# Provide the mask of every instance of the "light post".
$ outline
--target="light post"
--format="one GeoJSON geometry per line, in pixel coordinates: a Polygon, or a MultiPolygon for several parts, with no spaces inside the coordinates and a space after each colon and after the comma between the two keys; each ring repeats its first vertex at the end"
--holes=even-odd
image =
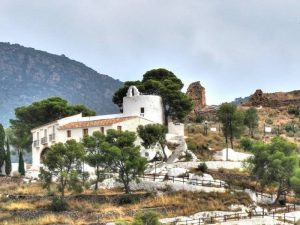
{"type": "Polygon", "coordinates": [[[205,125],[204,129],[206,137],[208,134],[208,122],[209,121],[205,120],[204,125],[205,125]]]}

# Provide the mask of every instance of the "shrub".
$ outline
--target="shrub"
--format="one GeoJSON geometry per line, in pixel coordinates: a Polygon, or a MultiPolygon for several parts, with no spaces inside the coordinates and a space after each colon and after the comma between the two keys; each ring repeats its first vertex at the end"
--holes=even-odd
{"type": "Polygon", "coordinates": [[[202,123],[204,121],[204,117],[202,116],[197,116],[195,120],[196,123],[202,123]]]}
{"type": "Polygon", "coordinates": [[[300,107],[292,106],[290,108],[289,106],[288,112],[289,114],[296,115],[300,115],[300,107]]]}
{"type": "Polygon", "coordinates": [[[116,220],[115,225],[128,225],[131,224],[127,221],[117,221],[116,220]]]}
{"type": "Polygon", "coordinates": [[[221,167],[222,168],[218,168],[218,172],[221,173],[225,173],[225,169],[221,167]]]}
{"type": "Polygon", "coordinates": [[[136,213],[134,222],[131,224],[136,225],[160,225],[159,218],[158,214],[156,212],[150,211],[146,211],[144,212],[136,213]]]}
{"type": "Polygon", "coordinates": [[[118,204],[121,205],[128,204],[132,204],[137,202],[140,201],[140,197],[137,195],[129,194],[125,194],[121,196],[120,197],[118,200],[118,204]]]}
{"type": "Polygon", "coordinates": [[[240,143],[240,147],[246,151],[250,151],[252,147],[253,143],[253,141],[249,138],[245,138],[241,139],[240,143]]]}
{"type": "Polygon", "coordinates": [[[273,120],[271,118],[267,118],[265,121],[267,124],[272,125],[273,124],[273,120]]]}
{"type": "Polygon", "coordinates": [[[208,171],[208,167],[207,167],[206,163],[200,163],[198,166],[198,170],[204,173],[206,173],[208,171]]]}
{"type": "Polygon", "coordinates": [[[188,152],[186,154],[185,161],[187,161],[187,162],[192,160],[193,159],[192,155],[188,152]]]}
{"type": "Polygon", "coordinates": [[[57,212],[66,211],[68,209],[68,205],[66,201],[63,199],[58,197],[54,197],[52,200],[50,207],[51,210],[57,212]]]}
{"type": "Polygon", "coordinates": [[[186,141],[188,149],[194,152],[197,150],[197,144],[194,140],[190,139],[186,139],[188,140],[186,141]]]}
{"type": "Polygon", "coordinates": [[[293,123],[289,123],[285,125],[285,128],[286,132],[291,133],[289,132],[293,132],[294,134],[295,128],[293,123]]]}

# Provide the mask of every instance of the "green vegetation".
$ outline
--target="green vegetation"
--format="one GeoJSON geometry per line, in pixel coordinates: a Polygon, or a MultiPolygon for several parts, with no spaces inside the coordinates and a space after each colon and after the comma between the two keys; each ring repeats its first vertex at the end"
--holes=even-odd
{"type": "Polygon", "coordinates": [[[262,142],[254,142],[250,148],[251,152],[255,155],[248,160],[246,165],[248,169],[252,176],[256,177],[260,182],[262,186],[273,185],[277,187],[277,197],[275,203],[277,203],[281,195],[292,186],[290,184],[293,180],[293,188],[297,187],[299,179],[297,179],[299,167],[299,161],[297,151],[297,146],[291,143],[280,137],[275,137],[277,138],[273,138],[270,144],[266,144],[262,142]]]}
{"type": "Polygon", "coordinates": [[[159,219],[159,215],[155,212],[151,211],[147,211],[143,212],[140,212],[135,215],[135,219],[132,225],[160,225],[159,219]]]}
{"type": "Polygon", "coordinates": [[[186,141],[188,149],[194,152],[197,150],[197,144],[194,140],[189,138],[190,139],[186,139],[186,141]]]}
{"type": "Polygon", "coordinates": [[[129,184],[132,181],[138,181],[139,176],[143,175],[144,171],[146,168],[147,160],[140,155],[140,150],[139,146],[135,146],[134,143],[136,139],[136,136],[134,132],[125,131],[107,130],[106,142],[102,146],[107,165],[108,165],[110,170],[117,170],[119,175],[118,181],[122,182],[126,193],[130,193],[130,189],[129,184]]]}
{"type": "Polygon", "coordinates": [[[225,142],[228,149],[229,140],[232,148],[233,148],[233,142],[234,138],[240,137],[244,130],[244,112],[240,110],[238,110],[236,105],[228,103],[223,103],[218,110],[217,115],[219,120],[222,124],[222,130],[225,138],[225,142]]]}
{"type": "Polygon", "coordinates": [[[298,196],[299,198],[300,196],[300,168],[299,168],[297,169],[296,170],[296,171],[294,175],[291,179],[291,184],[293,189],[298,196]]]}
{"type": "Polygon", "coordinates": [[[165,125],[167,125],[168,120],[169,116],[174,121],[183,122],[185,118],[192,109],[192,102],[185,94],[181,92],[183,85],[182,81],[172,72],[165,69],[159,68],[161,69],[154,69],[147,72],[143,75],[142,81],[129,81],[125,82],[123,87],[116,92],[113,97],[113,102],[119,106],[122,107],[123,97],[125,96],[129,86],[134,85],[144,94],[150,94],[159,95],[162,97],[165,117],[165,125]]]}
{"type": "Polygon", "coordinates": [[[5,172],[8,177],[11,173],[12,169],[11,157],[10,146],[8,136],[6,139],[6,150],[5,165],[5,172]]]}
{"type": "Polygon", "coordinates": [[[1,174],[1,169],[4,164],[6,156],[5,147],[4,148],[5,144],[5,132],[3,127],[1,123],[0,125],[0,172],[1,174]]]}
{"type": "Polygon", "coordinates": [[[140,197],[138,195],[130,194],[124,194],[123,196],[122,194],[118,200],[118,205],[121,205],[132,204],[136,203],[140,201],[140,197]]]}
{"type": "Polygon", "coordinates": [[[68,210],[69,207],[67,202],[63,199],[58,197],[54,197],[52,200],[50,207],[50,211],[51,210],[55,212],[59,212],[68,210]]]}
{"type": "MultiPolygon", "coordinates": [[[[53,145],[50,150],[45,153],[44,164],[46,167],[48,172],[50,172],[52,176],[57,176],[59,184],[59,190],[61,194],[61,198],[63,198],[65,194],[65,189],[67,186],[71,189],[77,189],[77,182],[74,183],[74,178],[76,178],[78,174],[78,168],[80,165],[85,154],[84,148],[82,144],[78,143],[74,140],[68,140],[65,144],[59,143],[53,145]]],[[[49,181],[48,176],[41,176],[41,178],[46,178],[48,179],[43,181],[49,181]]]]}
{"type": "Polygon", "coordinates": [[[198,166],[198,170],[202,172],[202,173],[206,173],[208,171],[208,167],[205,162],[204,163],[200,163],[198,166]]]}
{"type": "Polygon", "coordinates": [[[100,182],[100,176],[104,170],[107,166],[105,163],[105,156],[101,146],[105,140],[105,135],[99,131],[97,131],[92,134],[92,136],[85,136],[83,139],[83,144],[87,150],[87,154],[85,158],[86,162],[91,166],[95,168],[96,179],[95,184],[95,190],[99,189],[98,188],[98,182],[100,182]]]}
{"type": "Polygon", "coordinates": [[[28,106],[23,106],[15,109],[15,113],[16,119],[10,119],[11,127],[11,143],[19,152],[24,150],[29,151],[31,148],[31,129],[47,123],[52,122],[58,119],[76,114],[81,113],[85,116],[92,116],[96,113],[82,105],[71,105],[65,100],[61,98],[57,97],[52,97],[41,101],[35,102],[28,106]]]}
{"type": "Polygon", "coordinates": [[[249,135],[253,138],[254,138],[254,132],[257,127],[258,127],[258,123],[259,119],[257,109],[253,107],[250,108],[245,111],[245,113],[244,124],[248,127],[249,131],[249,135]]]}
{"type": "Polygon", "coordinates": [[[19,153],[18,171],[21,176],[24,176],[25,174],[25,164],[23,156],[23,152],[21,150],[19,153]]]}
{"type": "Polygon", "coordinates": [[[165,152],[165,148],[167,144],[166,137],[167,129],[164,125],[156,124],[147,124],[149,125],[141,126],[143,125],[138,126],[137,132],[139,137],[142,139],[142,146],[146,148],[147,149],[153,147],[157,144],[159,144],[161,148],[164,155],[164,161],[168,160],[167,159],[167,156],[165,152]]]}

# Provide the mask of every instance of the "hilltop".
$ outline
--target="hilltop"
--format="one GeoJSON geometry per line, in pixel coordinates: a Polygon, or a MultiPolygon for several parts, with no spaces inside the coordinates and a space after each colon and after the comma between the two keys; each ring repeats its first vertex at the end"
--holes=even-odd
{"type": "Polygon", "coordinates": [[[107,75],[101,74],[81,63],[71,59],[63,55],[57,55],[25,47],[18,44],[0,43],[0,122],[7,126],[9,119],[14,117],[14,109],[17,107],[30,104],[35,101],[47,98],[51,96],[58,96],[63,98],[74,104],[83,104],[94,110],[99,114],[105,114],[118,112],[118,108],[113,104],[111,99],[114,92],[122,85],[121,81],[114,79],[107,75]]]}

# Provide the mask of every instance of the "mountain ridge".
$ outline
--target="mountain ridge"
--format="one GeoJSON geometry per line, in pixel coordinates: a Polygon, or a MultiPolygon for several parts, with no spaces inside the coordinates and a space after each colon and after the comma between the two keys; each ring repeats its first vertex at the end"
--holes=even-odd
{"type": "Polygon", "coordinates": [[[53,96],[58,96],[63,98],[74,104],[82,104],[94,110],[99,114],[108,114],[118,112],[118,107],[112,103],[112,95],[122,84],[122,82],[107,75],[101,74],[82,63],[69,58],[64,55],[58,55],[39,50],[29,47],[25,47],[18,44],[13,44],[0,42],[0,123],[7,127],[9,119],[14,117],[14,108],[30,104],[33,102],[53,96]]]}

